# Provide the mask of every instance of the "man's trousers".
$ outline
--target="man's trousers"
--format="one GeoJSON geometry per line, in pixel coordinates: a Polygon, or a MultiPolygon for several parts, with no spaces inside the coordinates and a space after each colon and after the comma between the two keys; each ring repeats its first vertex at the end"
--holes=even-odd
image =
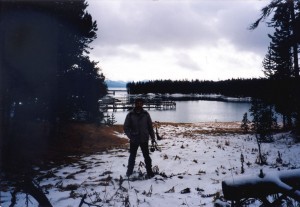
{"type": "Polygon", "coordinates": [[[151,176],[152,174],[153,176],[152,167],[152,161],[150,157],[149,152],[148,142],[141,143],[131,142],[130,143],[130,154],[128,162],[128,167],[126,175],[129,176],[133,173],[137,151],[140,146],[143,155],[146,167],[147,174],[151,176]]]}

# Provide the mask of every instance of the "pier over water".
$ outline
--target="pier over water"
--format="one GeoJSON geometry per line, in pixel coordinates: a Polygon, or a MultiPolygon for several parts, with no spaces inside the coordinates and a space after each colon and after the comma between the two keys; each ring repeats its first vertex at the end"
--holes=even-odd
{"type": "MultiPolygon", "coordinates": [[[[131,95],[127,93],[127,89],[125,88],[110,88],[108,91],[108,95],[99,100],[99,110],[103,112],[105,112],[109,110],[116,111],[124,111],[129,110],[134,108],[134,100],[136,97],[136,95],[131,95]]],[[[160,97],[148,96],[144,98],[144,108],[150,110],[150,109],[161,110],[175,110],[176,108],[176,102],[173,100],[166,100],[160,97]]]]}
{"type": "MultiPolygon", "coordinates": [[[[99,101],[99,105],[100,111],[106,111],[110,109],[111,110],[112,109],[113,111],[122,110],[129,110],[134,108],[134,103],[131,103],[125,100],[111,99],[110,101],[106,101],[102,100],[99,101]]],[[[144,108],[147,109],[167,110],[175,110],[176,108],[176,102],[174,101],[153,100],[146,100],[144,103],[144,108]]]]}

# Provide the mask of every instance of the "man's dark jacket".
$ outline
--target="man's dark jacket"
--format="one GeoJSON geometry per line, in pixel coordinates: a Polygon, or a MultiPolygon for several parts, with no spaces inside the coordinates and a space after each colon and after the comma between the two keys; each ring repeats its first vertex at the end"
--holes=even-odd
{"type": "Polygon", "coordinates": [[[149,141],[149,135],[153,141],[155,138],[152,122],[151,118],[148,112],[144,110],[142,110],[138,112],[133,109],[133,110],[128,113],[125,120],[124,125],[124,131],[127,136],[130,140],[132,142],[140,143],[144,143],[149,141]]]}

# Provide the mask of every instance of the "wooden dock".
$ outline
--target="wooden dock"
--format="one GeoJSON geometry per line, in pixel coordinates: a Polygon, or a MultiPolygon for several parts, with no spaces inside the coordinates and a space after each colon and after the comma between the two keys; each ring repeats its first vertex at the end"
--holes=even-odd
{"type": "MultiPolygon", "coordinates": [[[[114,101],[110,103],[100,103],[99,105],[99,109],[102,111],[106,111],[110,109],[111,110],[112,108],[113,111],[120,110],[129,110],[134,108],[134,103],[130,103],[123,101],[114,101]]],[[[175,101],[146,101],[143,107],[146,109],[168,110],[174,110],[176,109],[176,105],[175,101]]]]}

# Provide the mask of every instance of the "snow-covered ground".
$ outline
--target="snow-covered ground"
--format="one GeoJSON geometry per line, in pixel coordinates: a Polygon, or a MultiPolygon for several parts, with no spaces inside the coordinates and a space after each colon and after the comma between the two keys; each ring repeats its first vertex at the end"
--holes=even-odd
{"type": "MultiPolygon", "coordinates": [[[[78,162],[63,166],[59,166],[43,173],[44,177],[40,184],[48,193],[46,194],[53,206],[58,207],[72,207],[79,206],[82,196],[87,193],[85,201],[100,206],[132,206],[146,207],[151,206],[155,207],[200,206],[213,206],[216,199],[223,196],[221,182],[225,179],[233,179],[241,174],[241,153],[244,157],[244,175],[258,176],[261,169],[266,173],[281,170],[300,169],[300,143],[295,144],[289,132],[274,135],[275,143],[262,143],[262,151],[267,159],[267,165],[261,166],[255,163],[258,154],[256,141],[254,136],[249,134],[242,135],[238,134],[212,134],[200,133],[204,130],[215,130],[212,126],[200,123],[188,125],[171,125],[165,124],[160,126],[159,131],[163,139],[157,142],[162,151],[156,151],[151,154],[153,166],[158,174],[152,179],[141,179],[140,173],[145,173],[144,161],[140,149],[137,156],[134,175],[128,180],[125,176],[129,153],[127,149],[115,149],[90,156],[83,156],[78,162]],[[278,162],[278,153],[280,153],[282,162],[278,162]]],[[[2,207],[8,206],[11,198],[10,192],[1,192],[2,207]]],[[[19,196],[18,206],[24,206],[24,200],[19,196]]],[[[258,201],[248,206],[260,206],[258,201]]],[[[127,138],[122,134],[118,134],[121,138],[127,138]]],[[[28,206],[34,206],[33,202],[28,206]]],[[[227,127],[223,125],[218,127],[227,127]]]]}

